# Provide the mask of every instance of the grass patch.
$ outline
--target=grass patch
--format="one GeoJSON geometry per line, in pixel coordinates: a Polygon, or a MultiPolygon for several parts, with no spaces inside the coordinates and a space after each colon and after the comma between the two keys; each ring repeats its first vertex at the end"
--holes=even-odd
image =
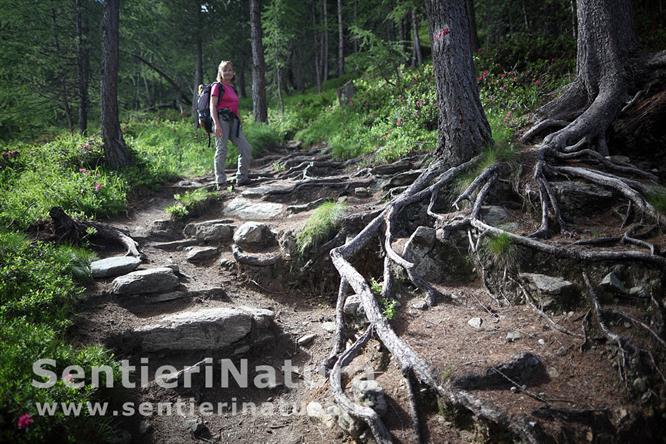
{"type": "Polygon", "coordinates": [[[660,187],[648,193],[646,197],[648,201],[659,213],[666,214],[666,188],[660,187]]]}
{"type": "Polygon", "coordinates": [[[71,324],[71,305],[83,292],[74,281],[85,273],[92,254],[76,248],[29,241],[25,236],[12,232],[0,232],[0,338],[0,415],[0,442],[61,442],[64,435],[74,442],[105,442],[110,436],[109,421],[100,417],[91,422],[81,417],[65,416],[61,413],[51,416],[39,416],[35,403],[64,402],[83,403],[95,399],[96,390],[87,379],[81,389],[69,388],[60,378],[52,388],[35,388],[31,383],[34,376],[32,369],[33,361],[44,358],[54,359],[57,363],[55,370],[59,375],[67,365],[80,365],[89,376],[92,366],[109,365],[117,369],[112,355],[100,346],[91,346],[78,349],[65,342],[65,331],[71,324]],[[17,423],[21,416],[33,420],[29,428],[19,429],[17,423]]]}
{"type": "Polygon", "coordinates": [[[196,216],[210,201],[218,198],[218,194],[216,192],[208,191],[204,189],[198,189],[193,191],[189,191],[182,194],[175,194],[174,197],[177,200],[176,204],[166,207],[165,210],[174,219],[184,218],[188,216],[196,216]]]}
{"type": "Polygon", "coordinates": [[[514,244],[509,235],[505,233],[494,236],[489,236],[486,242],[486,247],[488,252],[494,259],[496,261],[503,264],[508,264],[514,260],[516,252],[514,244]]]}
{"type": "Polygon", "coordinates": [[[304,227],[296,236],[296,242],[299,253],[303,255],[307,249],[317,245],[322,241],[328,238],[336,228],[346,209],[345,204],[340,202],[326,202],[317,208],[308,219],[304,227]]]}

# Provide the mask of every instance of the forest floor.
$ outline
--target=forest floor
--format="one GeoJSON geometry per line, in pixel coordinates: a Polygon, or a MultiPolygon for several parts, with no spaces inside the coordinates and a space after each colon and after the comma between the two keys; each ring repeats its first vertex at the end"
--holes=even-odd
{"type": "MultiPolygon", "coordinates": [[[[332,348],[335,318],[335,288],[329,280],[337,275],[327,253],[316,260],[320,262],[308,279],[286,275],[290,267],[282,264],[259,267],[239,264],[234,257],[230,239],[212,243],[220,253],[200,262],[187,261],[188,247],[212,242],[183,242],[182,222],[170,221],[164,209],[175,202],[172,194],[188,189],[211,188],[211,177],[203,177],[166,186],[131,202],[127,216],[110,221],[113,226],[127,229],[146,256],[139,270],[176,265],[180,282],[177,296],[162,297],[158,294],[124,295],[113,294],[113,278],[99,279],[88,286],[85,300],[78,305],[72,337],[79,344],[104,343],[120,358],[139,366],[141,358],[148,358],[149,384],[143,388],[109,390],[101,395],[119,409],[123,402],[157,402],[231,403],[223,411],[204,416],[197,414],[118,417],[113,420],[118,431],[117,442],[191,443],[198,442],[296,443],[349,442],[354,440],[325,415],[308,414],[309,403],[320,403],[324,410],[335,403],[327,379],[319,369],[332,348]],[[247,348],[223,349],[161,350],[146,352],[132,333],[174,314],[243,306],[270,310],[273,314],[272,337],[247,348]],[[288,388],[282,383],[273,388],[203,387],[203,379],[196,376],[192,388],[161,389],[154,381],[155,368],[167,364],[179,369],[198,363],[204,358],[248,358],[250,369],[262,364],[279,369],[288,358],[295,367],[296,387],[288,388]],[[244,402],[266,403],[281,411],[263,415],[240,411],[244,402]],[[313,341],[299,344],[300,337],[315,334],[313,341]]],[[[570,437],[598,443],[631,418],[647,414],[619,379],[615,351],[597,338],[583,351],[581,338],[559,332],[529,305],[506,304],[488,292],[479,275],[466,282],[441,282],[437,288],[454,299],[425,310],[421,293],[406,285],[398,288],[399,305],[390,326],[447,381],[491,375],[492,369],[532,354],[539,360],[523,386],[502,379],[482,388],[469,389],[478,399],[491,404],[510,417],[525,415],[555,437],[562,421],[576,424],[570,437]]],[[[287,164],[301,155],[303,161],[326,161],[321,151],[301,152],[280,151],[253,164],[254,183],[225,193],[187,223],[220,220],[236,228],[249,220],[266,225],[275,233],[300,232],[314,209],[294,212],[287,207],[306,204],[322,198],[346,200],[347,213],[371,213],[384,207],[386,190],[377,179],[355,188],[321,186],[284,194],[267,192],[291,187],[295,181],[274,170],[275,162],[287,164]],[[267,204],[273,206],[258,212],[252,208],[267,204]],[[249,201],[249,206],[238,205],[238,201],[249,201]]],[[[410,421],[405,380],[397,364],[374,339],[344,372],[346,384],[364,375],[370,367],[389,404],[383,418],[396,442],[417,442],[410,421]]],[[[429,442],[500,442],[511,437],[505,431],[449,408],[425,393],[419,399],[429,442]]],[[[549,317],[566,330],[582,335],[588,307],[581,303],[549,317]]],[[[613,328],[623,335],[639,328],[627,322],[616,322],[613,328]]],[[[351,177],[362,167],[347,163],[336,175],[351,177]]],[[[400,254],[409,237],[397,236],[394,243],[400,254]]],[[[101,257],[121,256],[124,251],[108,249],[100,253],[101,257]]],[[[264,258],[279,249],[275,245],[255,253],[264,258]]],[[[375,257],[368,268],[381,271],[381,258],[375,257]]],[[[387,173],[382,184],[405,173],[387,173]]],[[[415,159],[407,168],[419,167],[423,159],[415,159]]]]}

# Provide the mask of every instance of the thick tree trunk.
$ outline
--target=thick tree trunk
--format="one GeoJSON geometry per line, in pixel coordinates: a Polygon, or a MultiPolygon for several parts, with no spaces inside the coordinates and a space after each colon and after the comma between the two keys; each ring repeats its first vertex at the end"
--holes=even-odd
{"type": "Polygon", "coordinates": [[[419,24],[417,19],[416,10],[413,8],[411,11],[411,19],[412,41],[412,55],[411,66],[414,67],[420,66],[422,63],[422,55],[420,46],[420,40],[418,32],[419,24]]]}
{"type": "Polygon", "coordinates": [[[439,115],[439,142],[438,151],[441,157],[450,164],[460,164],[482,151],[484,147],[492,142],[491,131],[480,101],[470,45],[469,23],[464,2],[441,2],[437,0],[426,0],[426,6],[432,39],[432,52],[438,97],[439,115]]]}
{"type": "Polygon", "coordinates": [[[104,7],[103,28],[103,45],[102,64],[103,68],[101,90],[101,119],[102,135],[106,161],[110,168],[119,168],[129,165],[132,161],[130,153],[124,142],[120,127],[117,94],[117,89],[119,58],[119,20],[120,0],[106,0],[104,7]]]}
{"type": "Polygon", "coordinates": [[[198,90],[198,86],[204,83],[203,74],[203,48],[201,36],[197,35],[195,46],[196,57],[195,64],[193,84],[192,109],[192,116],[194,128],[198,128],[198,113],[197,108],[198,90]]]}
{"type": "Polygon", "coordinates": [[[317,1],[315,0],[312,4],[312,12],[313,34],[313,43],[314,65],[315,84],[317,89],[317,92],[321,92],[321,49],[319,41],[319,34],[317,24],[317,1]]]}
{"type": "Polygon", "coordinates": [[[85,14],[84,7],[81,0],[75,0],[76,27],[77,45],[77,79],[78,99],[79,103],[78,110],[78,120],[79,132],[84,135],[87,130],[88,112],[89,103],[88,89],[90,66],[88,35],[87,14],[85,14]]]}
{"type": "Polygon", "coordinates": [[[262,40],[261,13],[260,0],[250,0],[250,15],[251,35],[252,57],[253,62],[252,79],[253,114],[256,122],[268,122],[267,108],[267,104],[265,88],[265,70],[264,53],[262,40]]]}
{"type": "Polygon", "coordinates": [[[600,0],[578,0],[577,7],[578,33],[577,43],[576,80],[563,89],[560,96],[540,109],[537,114],[558,120],[573,121],[564,128],[546,137],[544,141],[556,149],[562,149],[584,138],[596,144],[599,151],[603,154],[607,154],[606,139],[606,131],[618,115],[624,104],[629,98],[631,79],[629,73],[631,57],[637,48],[637,40],[633,27],[633,14],[630,0],[618,0],[611,2],[600,0]]]}
{"type": "Polygon", "coordinates": [[[246,69],[246,65],[245,58],[241,57],[239,64],[238,76],[238,80],[239,92],[241,98],[247,97],[246,84],[246,75],[245,77],[246,69]]]}
{"type": "Polygon", "coordinates": [[[337,0],[338,27],[338,35],[339,39],[338,46],[338,66],[337,73],[340,77],[344,72],[344,35],[343,28],[342,5],[342,0],[337,0]]]}

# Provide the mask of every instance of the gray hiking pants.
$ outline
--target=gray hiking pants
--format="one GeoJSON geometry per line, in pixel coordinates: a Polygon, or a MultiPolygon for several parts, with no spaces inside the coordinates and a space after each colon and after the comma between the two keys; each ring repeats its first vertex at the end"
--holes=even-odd
{"type": "Polygon", "coordinates": [[[241,181],[245,181],[248,177],[249,170],[251,159],[251,147],[243,133],[242,128],[236,128],[240,124],[239,120],[227,121],[220,119],[220,123],[222,130],[222,137],[216,137],[216,150],[214,160],[214,165],[216,181],[218,188],[226,187],[225,163],[227,148],[227,143],[229,139],[236,145],[239,153],[238,166],[236,178],[241,181]]]}

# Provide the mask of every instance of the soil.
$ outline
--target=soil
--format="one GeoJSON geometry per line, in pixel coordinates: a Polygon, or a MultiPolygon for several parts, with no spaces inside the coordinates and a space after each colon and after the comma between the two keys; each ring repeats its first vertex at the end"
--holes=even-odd
{"type": "MultiPolygon", "coordinates": [[[[239,411],[243,402],[266,403],[276,406],[291,406],[292,410],[263,415],[237,411],[230,407],[203,418],[203,427],[196,428],[197,415],[139,416],[113,418],[115,429],[130,431],[134,443],[262,442],[286,444],[354,441],[337,426],[331,428],[305,414],[305,405],[314,400],[326,407],[333,404],[327,379],[319,369],[332,348],[334,336],[323,328],[325,322],[335,322],[335,287],[318,290],[317,281],[338,275],[325,254],[307,284],[283,274],[287,268],[222,266],[219,258],[233,261],[230,244],[220,245],[220,257],[197,265],[187,261],[185,250],[166,251],[155,246],[160,240],[149,235],[139,241],[146,258],[141,270],[174,263],[179,267],[183,289],[202,293],[162,303],[151,303],[148,296],[117,296],[110,293],[111,279],[96,281],[87,288],[86,296],[77,309],[72,339],[79,344],[103,343],[111,348],[117,357],[138,365],[140,358],[148,358],[150,381],[158,365],[172,365],[178,369],[198,363],[203,357],[228,358],[215,349],[189,353],[144,353],[127,332],[165,315],[195,308],[246,306],[269,309],[275,313],[275,337],[232,359],[248,358],[250,369],[260,364],[280,368],[288,358],[298,370],[295,388],[202,388],[202,378],[194,378],[193,388],[164,389],[153,383],[133,389],[113,389],[100,394],[118,408],[125,401],[157,403],[163,402],[234,403],[239,411]],[[308,346],[298,345],[297,339],[311,333],[317,336],[308,346]]],[[[609,427],[583,422],[576,424],[574,440],[599,441],[626,418],[646,413],[619,378],[614,350],[595,337],[590,348],[581,352],[581,339],[557,332],[528,305],[502,305],[477,280],[456,286],[440,286],[440,290],[455,297],[452,303],[443,303],[425,311],[414,306],[422,297],[410,286],[400,286],[401,305],[392,324],[397,333],[435,368],[443,382],[470,374],[484,374],[490,368],[511,360],[517,353],[530,352],[540,357],[548,374],[530,386],[475,390],[474,394],[510,415],[526,414],[548,430],[558,429],[561,420],[538,417],[538,413],[546,404],[529,395],[553,401],[548,406],[574,410],[609,411],[614,424],[609,427]],[[478,330],[467,323],[473,316],[483,319],[478,330]],[[520,338],[510,343],[507,339],[508,332],[519,332],[520,338]]],[[[374,339],[345,371],[347,383],[369,366],[388,397],[389,407],[384,419],[396,442],[417,442],[410,424],[406,385],[399,368],[374,339]]],[[[429,442],[498,442],[515,439],[510,435],[448,409],[427,393],[421,393],[420,403],[429,442]]],[[[125,216],[108,222],[133,234],[147,231],[155,220],[169,219],[163,208],[174,203],[173,194],[184,189],[182,184],[172,184],[133,199],[125,216]]],[[[293,205],[306,203],[322,197],[346,199],[350,213],[372,212],[382,207],[383,190],[372,187],[368,197],[356,197],[351,189],[322,187],[259,199],[293,205]]],[[[230,193],[223,193],[221,199],[208,206],[194,221],[226,218],[221,213],[228,201],[245,191],[259,186],[292,184],[292,179],[275,179],[272,163],[258,161],[253,169],[259,179],[230,193]]],[[[309,210],[263,222],[275,231],[300,230],[313,210],[309,210]]],[[[588,308],[582,305],[567,312],[552,315],[553,321],[578,334],[588,308]]],[[[521,231],[528,233],[539,225],[534,220],[521,220],[521,231]]],[[[598,231],[600,221],[588,221],[579,233],[598,231]]],[[[100,258],[125,254],[120,249],[101,250],[100,258]]],[[[637,327],[618,322],[615,328],[622,334],[637,327]]],[[[201,177],[191,182],[210,187],[211,177],[201,177]]],[[[381,270],[381,259],[376,257],[376,264],[365,264],[367,269],[381,270]]],[[[278,152],[273,157],[280,162],[294,153],[278,152]]],[[[231,217],[237,226],[245,220],[231,217]]],[[[173,227],[182,228],[182,222],[172,222],[173,227]]]]}

